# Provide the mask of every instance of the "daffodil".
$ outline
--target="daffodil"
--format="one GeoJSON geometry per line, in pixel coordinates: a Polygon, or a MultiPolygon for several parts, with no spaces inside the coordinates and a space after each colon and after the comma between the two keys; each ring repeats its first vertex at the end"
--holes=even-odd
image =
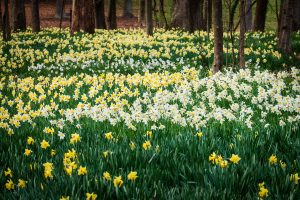
{"type": "Polygon", "coordinates": [[[103,179],[107,181],[110,181],[111,179],[110,173],[106,171],[103,173],[103,179]]]}
{"type": "Polygon", "coordinates": [[[115,187],[121,187],[123,185],[123,181],[121,176],[117,176],[116,178],[115,176],[113,182],[115,187]]]}
{"type": "Polygon", "coordinates": [[[87,168],[85,167],[80,166],[78,170],[78,175],[81,176],[88,174],[87,173],[87,168]]]}
{"type": "Polygon", "coordinates": [[[46,149],[51,146],[49,144],[46,140],[44,140],[40,143],[41,147],[41,148],[46,149]]]}
{"type": "Polygon", "coordinates": [[[237,164],[241,159],[238,155],[234,154],[233,153],[230,159],[229,159],[232,163],[237,164]]]}
{"type": "Polygon", "coordinates": [[[137,172],[135,171],[131,171],[127,176],[128,180],[135,181],[138,176],[137,177],[137,172]]]}

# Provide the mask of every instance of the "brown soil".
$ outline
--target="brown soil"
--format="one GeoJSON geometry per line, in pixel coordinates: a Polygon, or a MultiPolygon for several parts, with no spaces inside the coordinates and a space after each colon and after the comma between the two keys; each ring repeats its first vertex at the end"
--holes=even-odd
{"type": "MultiPolygon", "coordinates": [[[[41,2],[40,5],[40,23],[42,28],[49,27],[59,27],[60,25],[60,19],[55,18],[55,9],[56,9],[55,5],[55,1],[51,1],[47,2],[41,2]]],[[[118,28],[134,28],[139,27],[138,21],[137,17],[130,18],[126,18],[122,17],[121,18],[122,12],[121,8],[118,8],[117,13],[117,22],[118,28]]],[[[62,20],[62,26],[63,28],[70,27],[70,17],[71,4],[67,3],[65,7],[65,12],[66,17],[62,20]]],[[[26,18],[27,26],[31,26],[31,16],[32,18],[31,11],[31,7],[30,2],[26,2],[25,6],[26,18]]],[[[135,15],[135,17],[137,12],[138,11],[134,10],[133,11],[135,15]]]]}

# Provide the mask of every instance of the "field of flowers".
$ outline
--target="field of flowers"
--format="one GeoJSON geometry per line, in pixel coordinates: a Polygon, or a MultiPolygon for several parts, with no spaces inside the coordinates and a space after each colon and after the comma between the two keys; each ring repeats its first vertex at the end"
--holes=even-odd
{"type": "MultiPolygon", "coordinates": [[[[0,199],[189,199],[300,199],[300,193],[300,91],[300,69],[294,56],[285,56],[277,51],[275,33],[248,33],[245,50],[247,66],[243,71],[229,66],[233,58],[237,58],[237,45],[232,56],[230,43],[228,46],[227,67],[223,72],[212,75],[209,69],[212,61],[213,48],[212,37],[203,32],[191,34],[177,30],[157,30],[153,37],[149,37],[141,30],[97,31],[95,35],[78,34],[70,37],[68,30],[46,29],[38,34],[27,33],[14,33],[12,41],[5,43],[1,41],[0,72],[0,199]]],[[[300,50],[300,32],[293,36],[293,49],[300,50]]]]}

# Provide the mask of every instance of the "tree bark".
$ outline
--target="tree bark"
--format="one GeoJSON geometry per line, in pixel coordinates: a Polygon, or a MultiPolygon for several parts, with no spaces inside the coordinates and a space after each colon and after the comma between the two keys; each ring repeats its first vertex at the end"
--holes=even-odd
{"type": "Polygon", "coordinates": [[[64,11],[64,7],[63,9],[64,5],[63,0],[56,0],[56,9],[54,18],[59,19],[60,19],[61,16],[65,17],[64,14],[65,14],[64,11]]]}
{"type": "Polygon", "coordinates": [[[109,5],[108,14],[107,23],[108,29],[115,29],[117,28],[117,24],[116,9],[116,0],[109,0],[109,5]]]}
{"type": "Polygon", "coordinates": [[[39,10],[39,0],[32,0],[31,5],[32,3],[32,31],[35,32],[39,32],[40,30],[40,25],[39,10]]]}
{"type": "Polygon", "coordinates": [[[2,33],[3,29],[3,22],[2,19],[3,21],[2,14],[2,1],[0,0],[0,30],[2,33]]]}
{"type": "Polygon", "coordinates": [[[252,30],[252,0],[246,0],[245,3],[245,21],[246,31],[248,31],[252,30]]]}
{"type": "Polygon", "coordinates": [[[297,31],[300,30],[300,1],[298,0],[296,0],[295,3],[294,10],[293,15],[294,13],[293,22],[293,31],[297,31]]]}
{"type": "Polygon", "coordinates": [[[81,10],[81,0],[73,0],[72,9],[72,17],[71,30],[71,34],[75,34],[73,33],[78,32],[80,31],[80,21],[82,17],[81,10]]]}
{"type": "Polygon", "coordinates": [[[283,2],[280,16],[281,16],[280,24],[279,35],[278,48],[287,54],[292,52],[291,44],[291,37],[293,18],[293,9],[295,5],[295,0],[284,0],[283,2]]]}
{"type": "Polygon", "coordinates": [[[19,31],[17,30],[24,31],[26,30],[26,24],[25,9],[24,0],[11,0],[12,19],[12,23],[13,31],[19,31]]]}
{"type": "Polygon", "coordinates": [[[204,23],[206,30],[211,29],[212,25],[212,0],[204,0],[204,23]]]}
{"type": "Polygon", "coordinates": [[[166,29],[168,29],[168,24],[165,13],[164,4],[164,0],[159,0],[159,12],[160,26],[166,29]]]}
{"type": "Polygon", "coordinates": [[[123,13],[123,17],[126,17],[131,18],[135,16],[132,14],[132,0],[124,0],[124,6],[123,13]]]}
{"type": "Polygon", "coordinates": [[[99,29],[106,29],[105,15],[104,6],[104,0],[95,0],[95,8],[96,22],[95,20],[96,24],[96,28],[99,29]]]}
{"type": "Polygon", "coordinates": [[[189,1],[187,0],[175,0],[173,1],[174,9],[172,15],[172,19],[171,26],[175,28],[182,28],[188,31],[190,31],[192,30],[191,23],[191,18],[190,11],[189,6],[190,8],[189,1]]]}
{"type": "Polygon", "coordinates": [[[90,33],[91,34],[95,32],[95,12],[94,0],[84,0],[83,3],[83,23],[84,21],[83,25],[83,29],[86,33],[90,33]]]}
{"type": "Polygon", "coordinates": [[[140,27],[141,26],[143,26],[145,19],[145,0],[139,0],[139,15],[138,19],[140,27]]]}
{"type": "Polygon", "coordinates": [[[214,55],[213,68],[213,72],[216,73],[222,69],[223,60],[222,55],[223,57],[223,31],[222,12],[222,0],[213,0],[213,4],[212,2],[213,8],[213,22],[214,42],[214,55]]]}
{"type": "Polygon", "coordinates": [[[245,0],[241,0],[240,3],[240,32],[239,49],[239,56],[240,66],[241,68],[245,68],[244,48],[245,32],[246,28],[245,11],[245,0]]]}
{"type": "Polygon", "coordinates": [[[146,11],[145,15],[146,13],[146,33],[149,35],[153,35],[153,17],[152,10],[153,12],[152,7],[152,0],[145,0],[146,11]]]}
{"type": "Polygon", "coordinates": [[[4,0],[4,6],[3,23],[3,40],[5,41],[9,41],[11,38],[11,33],[10,24],[9,15],[8,0],[4,0]]]}
{"type": "Polygon", "coordinates": [[[257,2],[255,16],[253,28],[254,31],[264,31],[265,29],[266,14],[267,10],[268,0],[257,0],[257,2]]]}

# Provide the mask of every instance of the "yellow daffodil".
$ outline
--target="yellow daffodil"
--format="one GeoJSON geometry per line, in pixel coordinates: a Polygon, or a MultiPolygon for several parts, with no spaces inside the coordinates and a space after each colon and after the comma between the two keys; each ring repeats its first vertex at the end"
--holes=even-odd
{"type": "Polygon", "coordinates": [[[127,176],[128,180],[135,181],[138,176],[137,177],[137,172],[135,171],[131,171],[127,176]]]}

